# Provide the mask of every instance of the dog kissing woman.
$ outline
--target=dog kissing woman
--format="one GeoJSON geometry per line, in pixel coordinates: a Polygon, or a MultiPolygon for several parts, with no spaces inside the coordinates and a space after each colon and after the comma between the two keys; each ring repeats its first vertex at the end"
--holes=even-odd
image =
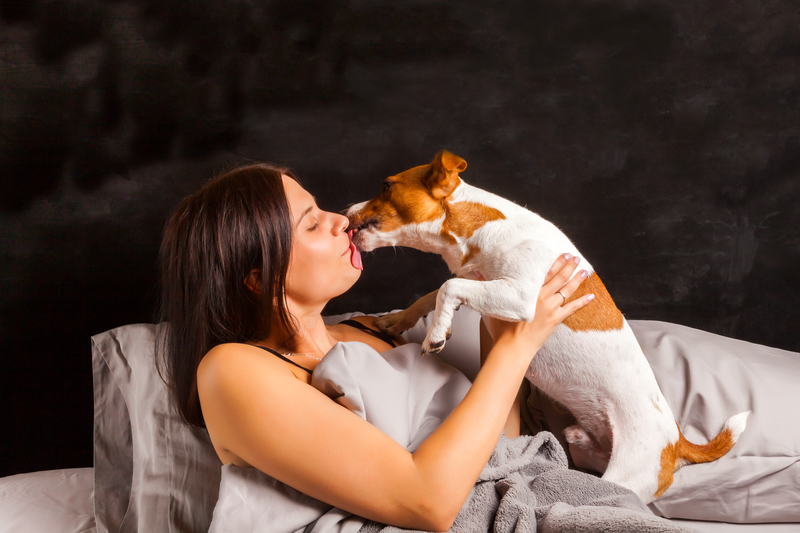
{"type": "MultiPolygon", "coordinates": [[[[346,292],[359,278],[362,266],[347,216],[320,210],[312,193],[303,188],[289,169],[260,164],[238,167],[213,179],[181,203],[168,222],[161,249],[162,319],[171,324],[157,351],[164,365],[175,403],[187,423],[206,429],[224,469],[212,531],[348,531],[377,524],[429,531],[467,531],[474,523],[478,507],[487,526],[503,513],[528,511],[497,501],[498,488],[515,471],[521,476],[536,475],[548,498],[600,506],[611,504],[642,519],[656,520],[633,493],[619,486],[567,468],[564,454],[552,434],[516,437],[511,429],[504,435],[521,384],[537,353],[560,324],[592,303],[593,294],[578,291],[588,274],[570,254],[557,254],[541,277],[529,320],[486,319],[493,343],[473,383],[434,356],[420,357],[420,346],[408,344],[400,336],[383,334],[369,315],[348,323],[325,324],[321,313],[328,301],[346,292]],[[244,523],[247,508],[254,509],[252,523],[244,523]]],[[[552,505],[527,514],[540,520],[552,505]]]]}

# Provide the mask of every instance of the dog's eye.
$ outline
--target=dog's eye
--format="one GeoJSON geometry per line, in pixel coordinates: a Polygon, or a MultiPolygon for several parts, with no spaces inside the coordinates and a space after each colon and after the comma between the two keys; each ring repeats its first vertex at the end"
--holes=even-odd
{"type": "Polygon", "coordinates": [[[386,193],[391,187],[392,183],[388,181],[384,181],[382,187],[382,193],[386,193]]]}

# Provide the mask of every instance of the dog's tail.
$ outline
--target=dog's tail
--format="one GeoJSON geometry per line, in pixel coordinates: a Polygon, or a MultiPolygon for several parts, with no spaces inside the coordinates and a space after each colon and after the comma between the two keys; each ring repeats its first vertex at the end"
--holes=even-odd
{"type": "Polygon", "coordinates": [[[679,437],[678,448],[679,458],[683,460],[683,464],[675,465],[679,468],[685,464],[692,464],[710,462],[720,458],[728,452],[739,438],[745,429],[746,421],[750,411],[747,411],[736,415],[730,418],[726,423],[722,431],[706,445],[697,445],[687,441],[681,433],[679,437]]]}
{"type": "Polygon", "coordinates": [[[660,497],[672,483],[673,473],[684,465],[710,462],[718,459],[727,453],[739,439],[745,428],[747,418],[751,412],[747,411],[738,414],[728,419],[720,433],[705,445],[699,445],[688,442],[679,430],[679,440],[674,444],[669,445],[662,451],[658,490],[655,495],[656,498],[660,497]]]}

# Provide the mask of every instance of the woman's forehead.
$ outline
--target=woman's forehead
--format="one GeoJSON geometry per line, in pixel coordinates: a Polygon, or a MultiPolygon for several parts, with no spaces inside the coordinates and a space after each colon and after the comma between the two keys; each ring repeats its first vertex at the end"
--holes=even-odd
{"type": "Polygon", "coordinates": [[[285,175],[282,175],[285,192],[293,218],[296,220],[307,208],[316,204],[314,197],[307,191],[303,188],[293,179],[285,175]]]}

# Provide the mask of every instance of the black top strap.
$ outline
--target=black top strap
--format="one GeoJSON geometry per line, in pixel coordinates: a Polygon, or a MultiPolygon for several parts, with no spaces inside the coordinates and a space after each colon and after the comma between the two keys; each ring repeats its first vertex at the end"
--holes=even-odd
{"type": "Polygon", "coordinates": [[[385,333],[379,330],[375,330],[370,328],[364,324],[355,320],[349,319],[350,320],[345,320],[339,323],[351,326],[366,332],[377,338],[378,338],[389,344],[393,347],[397,346],[392,337],[385,333]]]}
{"type": "Polygon", "coordinates": [[[263,346],[257,345],[253,345],[259,348],[263,349],[271,353],[281,359],[287,362],[304,370],[310,374],[312,374],[313,370],[307,368],[302,366],[286,357],[282,354],[270,348],[263,346]]]}

